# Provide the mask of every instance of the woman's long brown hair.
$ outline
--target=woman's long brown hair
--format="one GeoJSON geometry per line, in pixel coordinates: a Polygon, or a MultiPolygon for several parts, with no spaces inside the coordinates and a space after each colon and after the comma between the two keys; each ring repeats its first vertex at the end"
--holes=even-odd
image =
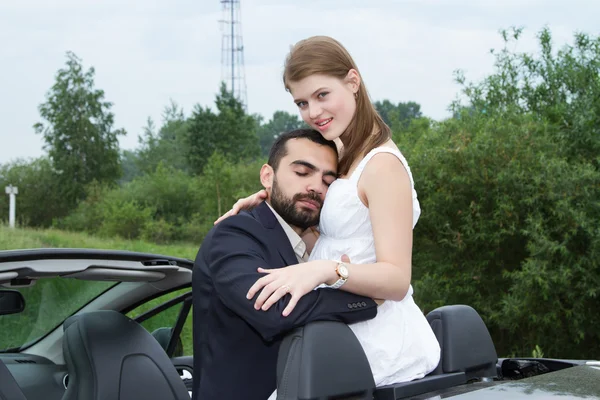
{"type": "MultiPolygon", "coordinates": [[[[299,42],[292,48],[285,61],[283,79],[284,84],[288,92],[290,82],[297,82],[314,74],[320,74],[344,80],[351,68],[359,71],[354,61],[346,49],[335,39],[325,36],[314,36],[299,42]]],[[[338,166],[338,173],[342,176],[347,175],[354,162],[371,150],[383,144],[391,138],[391,130],[385,123],[371,102],[365,85],[362,76],[356,100],[356,110],[349,125],[343,134],[344,148],[338,166]]]]}

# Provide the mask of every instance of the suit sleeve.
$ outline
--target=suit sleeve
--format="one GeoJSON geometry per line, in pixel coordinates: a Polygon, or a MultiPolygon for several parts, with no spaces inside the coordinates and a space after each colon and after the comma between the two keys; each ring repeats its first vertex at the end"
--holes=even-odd
{"type": "Polygon", "coordinates": [[[257,272],[258,266],[267,269],[272,268],[266,262],[270,250],[266,248],[266,244],[256,237],[265,231],[256,220],[241,216],[232,216],[217,225],[205,260],[210,269],[216,292],[223,303],[247,322],[266,340],[271,340],[277,336],[313,321],[338,321],[348,324],[374,318],[377,312],[377,305],[372,299],[343,291],[331,289],[322,289],[312,291],[301,298],[290,315],[284,317],[282,313],[291,297],[285,296],[266,311],[254,309],[254,299],[247,299],[246,294],[250,288],[263,274],[257,272]]]}

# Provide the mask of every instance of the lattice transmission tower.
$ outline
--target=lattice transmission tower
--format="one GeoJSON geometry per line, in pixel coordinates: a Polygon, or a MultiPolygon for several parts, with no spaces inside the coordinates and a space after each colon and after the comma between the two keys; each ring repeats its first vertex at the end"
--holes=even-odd
{"type": "Polygon", "coordinates": [[[225,82],[229,91],[247,108],[247,100],[244,61],[244,49],[242,35],[240,0],[220,0],[222,7],[223,17],[221,21],[222,37],[222,67],[221,76],[222,82],[225,82]]]}

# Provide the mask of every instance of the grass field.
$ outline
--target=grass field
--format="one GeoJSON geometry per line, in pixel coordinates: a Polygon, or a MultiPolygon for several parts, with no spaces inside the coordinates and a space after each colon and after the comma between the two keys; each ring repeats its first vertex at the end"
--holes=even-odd
{"type": "Polygon", "coordinates": [[[37,248],[85,248],[126,250],[161,254],[185,258],[194,259],[200,244],[183,244],[159,245],[139,240],[128,240],[117,238],[112,239],[108,238],[100,238],[81,233],[69,232],[51,229],[46,230],[28,229],[11,229],[5,226],[0,225],[0,250],[7,250],[37,248]]]}
{"type": "MultiPolygon", "coordinates": [[[[74,310],[73,304],[85,302],[95,296],[111,284],[104,282],[91,282],[54,278],[41,281],[32,287],[20,289],[28,301],[26,311],[17,315],[0,316],[0,324],[2,328],[0,338],[0,350],[20,345],[38,337],[54,327],[74,310]]],[[[200,244],[185,244],[159,245],[138,240],[100,238],[81,233],[67,232],[58,230],[12,229],[0,225],[0,250],[8,250],[38,248],[83,248],[125,250],[166,255],[194,259],[200,244]]],[[[150,331],[162,327],[173,327],[181,305],[176,305],[144,322],[143,326],[150,331]]],[[[134,317],[184,292],[185,290],[164,295],[140,306],[127,315],[134,317]]],[[[190,313],[182,332],[183,351],[185,355],[192,355],[192,327],[190,313]]]]}

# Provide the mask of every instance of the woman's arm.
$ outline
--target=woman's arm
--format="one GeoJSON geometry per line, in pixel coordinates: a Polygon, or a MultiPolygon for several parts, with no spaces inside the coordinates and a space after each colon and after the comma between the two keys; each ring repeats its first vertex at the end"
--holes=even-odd
{"type": "Polygon", "coordinates": [[[215,225],[230,216],[238,214],[241,210],[251,209],[259,205],[263,201],[267,198],[267,193],[265,189],[263,189],[245,198],[239,199],[228,212],[223,215],[214,222],[214,226],[215,225]]]}
{"type": "MultiPolygon", "coordinates": [[[[412,189],[407,171],[395,154],[381,153],[373,157],[365,168],[358,182],[359,197],[368,208],[373,230],[377,262],[373,264],[348,264],[349,277],[347,281],[340,289],[374,298],[390,300],[402,300],[408,291],[411,280],[412,268],[413,216],[412,189]]],[[[326,284],[333,284],[338,278],[335,269],[337,262],[325,262],[324,267],[330,270],[326,284]]]]}

